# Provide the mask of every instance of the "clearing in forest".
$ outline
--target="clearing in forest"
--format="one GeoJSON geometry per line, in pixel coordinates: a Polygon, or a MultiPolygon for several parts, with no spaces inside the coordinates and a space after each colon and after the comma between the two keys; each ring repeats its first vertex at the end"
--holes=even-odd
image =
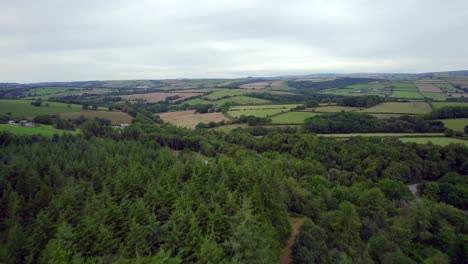
{"type": "Polygon", "coordinates": [[[292,251],[292,247],[294,243],[296,237],[299,233],[300,229],[303,224],[305,220],[305,217],[291,217],[291,221],[292,233],[289,239],[288,240],[286,245],[283,250],[281,255],[281,259],[280,263],[283,264],[288,264],[292,263],[291,258],[292,251]]]}

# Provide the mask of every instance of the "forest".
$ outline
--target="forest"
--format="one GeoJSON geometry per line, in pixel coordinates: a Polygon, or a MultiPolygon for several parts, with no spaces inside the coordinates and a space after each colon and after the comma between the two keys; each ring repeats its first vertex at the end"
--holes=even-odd
{"type": "Polygon", "coordinates": [[[310,133],[272,133],[259,137],[243,129],[237,129],[227,134],[212,130],[189,130],[165,124],[135,124],[124,130],[111,129],[105,122],[85,121],[81,126],[82,134],[47,137],[0,134],[0,209],[0,262],[9,263],[278,263],[282,249],[291,234],[290,216],[300,216],[306,219],[293,245],[292,260],[296,263],[466,263],[468,254],[467,216],[464,212],[468,207],[468,147],[459,144],[446,146],[407,144],[395,139],[357,137],[344,141],[316,136],[310,133]],[[408,184],[421,183],[415,196],[408,188],[408,184]]]}

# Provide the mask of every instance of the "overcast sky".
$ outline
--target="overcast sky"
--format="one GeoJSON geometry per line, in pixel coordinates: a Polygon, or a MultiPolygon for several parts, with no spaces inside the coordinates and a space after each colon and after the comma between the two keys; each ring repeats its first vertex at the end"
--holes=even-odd
{"type": "Polygon", "coordinates": [[[340,73],[365,72],[420,72],[468,69],[468,0],[341,0],[289,0],[150,0],[0,0],[0,82],[72,81],[81,80],[244,77],[333,72],[340,73]]]}

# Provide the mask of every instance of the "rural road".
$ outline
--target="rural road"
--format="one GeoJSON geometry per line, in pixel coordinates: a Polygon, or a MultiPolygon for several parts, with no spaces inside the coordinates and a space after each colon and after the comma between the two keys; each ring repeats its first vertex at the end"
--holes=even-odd
{"type": "Polygon", "coordinates": [[[289,238],[285,247],[282,252],[281,256],[281,260],[280,263],[283,264],[288,264],[292,263],[291,260],[291,253],[293,243],[296,236],[299,232],[300,228],[302,225],[305,219],[305,217],[291,217],[292,231],[291,237],[289,238]]]}

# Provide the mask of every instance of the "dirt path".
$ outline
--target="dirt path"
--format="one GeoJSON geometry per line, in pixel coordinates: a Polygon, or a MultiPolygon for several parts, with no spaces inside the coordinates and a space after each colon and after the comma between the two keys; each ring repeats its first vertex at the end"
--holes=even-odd
{"type": "Polygon", "coordinates": [[[292,232],[291,236],[288,240],[286,245],[282,252],[281,256],[281,260],[280,263],[283,264],[290,264],[291,262],[291,249],[294,242],[294,240],[296,236],[299,232],[299,230],[303,223],[305,219],[305,217],[291,217],[292,232]]]}

